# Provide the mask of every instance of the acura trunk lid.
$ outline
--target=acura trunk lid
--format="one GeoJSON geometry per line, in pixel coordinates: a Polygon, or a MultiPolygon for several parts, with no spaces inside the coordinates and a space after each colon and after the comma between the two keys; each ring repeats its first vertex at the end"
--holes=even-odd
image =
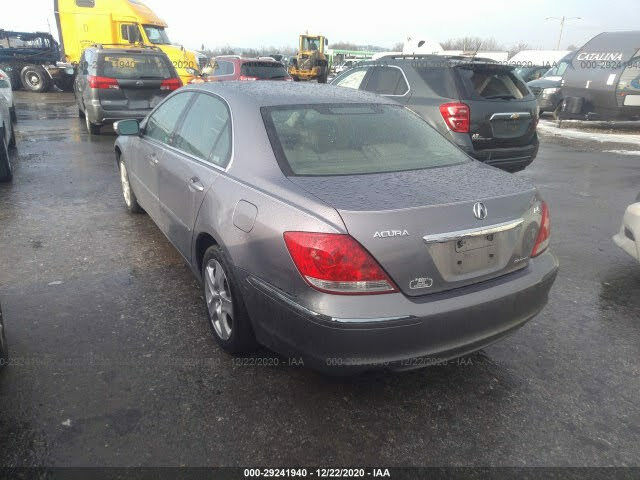
{"type": "Polygon", "coordinates": [[[469,162],[447,167],[391,173],[321,177],[288,177],[294,182],[336,209],[341,216],[349,233],[369,251],[407,296],[417,296],[451,289],[503,275],[526,266],[537,235],[540,218],[536,209],[540,207],[535,189],[523,179],[475,162],[469,162]]]}

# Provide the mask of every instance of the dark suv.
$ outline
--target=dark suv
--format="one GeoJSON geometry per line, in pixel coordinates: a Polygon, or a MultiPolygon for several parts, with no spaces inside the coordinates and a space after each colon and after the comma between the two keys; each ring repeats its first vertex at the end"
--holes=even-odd
{"type": "Polygon", "coordinates": [[[173,65],[165,53],[155,47],[147,48],[112,47],[97,45],[84,50],[79,63],[74,89],[80,116],[85,118],[88,131],[92,134],[99,134],[102,125],[129,118],[142,119],[168,94],[181,87],[182,83],[173,65]]]}
{"type": "Polygon", "coordinates": [[[205,69],[206,74],[202,77],[206,81],[230,81],[235,80],[244,81],[267,80],[292,81],[293,80],[282,63],[270,57],[252,58],[242,58],[239,56],[218,56],[213,59],[210,67],[205,69]]]}
{"type": "Polygon", "coordinates": [[[536,100],[526,85],[513,71],[513,67],[482,59],[428,55],[413,56],[388,56],[375,61],[362,63],[336,77],[330,84],[374,92],[392,98],[414,111],[471,156],[476,159],[511,172],[522,170],[533,161],[537,154],[539,145],[536,129],[539,115],[536,100]]]}

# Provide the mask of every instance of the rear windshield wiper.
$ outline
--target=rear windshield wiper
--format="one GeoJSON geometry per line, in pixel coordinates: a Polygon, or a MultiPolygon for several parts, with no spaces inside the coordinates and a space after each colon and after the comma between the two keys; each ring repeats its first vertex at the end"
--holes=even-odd
{"type": "Polygon", "coordinates": [[[506,99],[504,100],[516,99],[516,97],[512,95],[493,95],[491,96],[487,96],[483,98],[488,99],[506,99]]]}

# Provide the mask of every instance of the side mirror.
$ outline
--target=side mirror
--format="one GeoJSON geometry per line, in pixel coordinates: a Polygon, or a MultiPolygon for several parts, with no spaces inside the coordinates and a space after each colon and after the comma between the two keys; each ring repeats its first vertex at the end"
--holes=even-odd
{"type": "Polygon", "coordinates": [[[128,119],[124,120],[121,120],[114,123],[114,129],[118,135],[139,135],[140,131],[140,125],[138,120],[132,119],[128,119]]]}

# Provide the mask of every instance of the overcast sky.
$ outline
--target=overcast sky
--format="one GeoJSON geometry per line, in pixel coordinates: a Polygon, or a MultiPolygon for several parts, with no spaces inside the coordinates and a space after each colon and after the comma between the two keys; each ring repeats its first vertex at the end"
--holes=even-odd
{"type": "MultiPolygon", "coordinates": [[[[465,36],[491,37],[508,46],[523,41],[535,47],[555,48],[559,30],[558,21],[545,21],[545,17],[552,16],[583,17],[566,23],[561,49],[570,44],[580,45],[601,31],[640,29],[640,0],[618,0],[614,2],[603,0],[510,0],[466,0],[444,1],[406,0],[402,2],[368,2],[371,8],[364,8],[364,3],[356,0],[297,1],[285,0],[279,2],[224,0],[147,0],[147,5],[169,24],[169,38],[190,48],[210,47],[229,45],[239,47],[296,46],[298,34],[305,31],[323,33],[330,41],[348,41],[360,44],[371,44],[389,48],[409,35],[441,41],[451,38],[465,36]],[[301,5],[309,5],[309,11],[305,12],[301,5]]],[[[0,28],[29,31],[50,29],[57,35],[53,13],[53,0],[0,0],[3,5],[0,28]]]]}

